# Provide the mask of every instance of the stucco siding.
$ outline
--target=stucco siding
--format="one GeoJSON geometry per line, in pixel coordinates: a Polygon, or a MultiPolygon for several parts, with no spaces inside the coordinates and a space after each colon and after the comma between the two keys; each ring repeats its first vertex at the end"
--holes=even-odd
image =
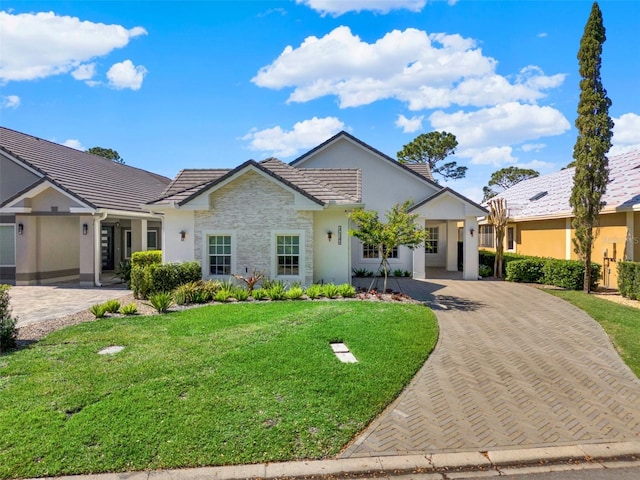
{"type": "Polygon", "coordinates": [[[344,208],[334,208],[314,213],[314,283],[349,283],[351,277],[349,255],[351,240],[348,233],[349,221],[344,208]],[[328,238],[328,232],[331,232],[331,239],[328,238]]]}
{"type": "Polygon", "coordinates": [[[247,274],[255,269],[266,273],[271,278],[278,278],[275,266],[275,234],[293,234],[301,236],[301,275],[297,278],[290,278],[291,281],[300,281],[307,285],[313,283],[313,211],[299,211],[294,208],[294,195],[283,187],[255,172],[249,171],[231,183],[222,187],[209,195],[210,210],[194,212],[194,244],[195,258],[201,261],[205,278],[208,277],[207,235],[219,233],[231,235],[235,257],[232,264],[235,270],[230,273],[247,274]]]}
{"type": "Polygon", "coordinates": [[[39,177],[33,173],[0,154],[0,203],[7,199],[20,192],[37,181],[39,177]]]}
{"type": "Polygon", "coordinates": [[[565,258],[566,251],[565,247],[566,243],[565,219],[558,219],[552,220],[525,222],[518,222],[516,231],[517,253],[524,255],[558,258],[561,259],[565,258]]]}

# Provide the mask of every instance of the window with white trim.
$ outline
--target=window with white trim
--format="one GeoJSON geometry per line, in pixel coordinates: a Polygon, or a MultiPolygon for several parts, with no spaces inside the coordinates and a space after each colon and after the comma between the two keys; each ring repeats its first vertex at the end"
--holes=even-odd
{"type": "Polygon", "coordinates": [[[155,230],[148,230],[147,233],[147,250],[157,250],[158,248],[157,231],[155,230]]]}
{"type": "Polygon", "coordinates": [[[425,242],[425,253],[434,254],[438,254],[439,227],[426,227],[425,230],[427,235],[425,242]]]}
{"type": "Polygon", "coordinates": [[[208,238],[208,250],[209,272],[210,275],[231,275],[231,270],[232,253],[231,250],[231,235],[210,235],[208,238]]]}
{"type": "Polygon", "coordinates": [[[277,275],[282,276],[296,276],[300,275],[300,235],[276,235],[276,249],[277,275]]]}
{"type": "MultiPolygon", "coordinates": [[[[362,259],[378,259],[379,257],[378,246],[367,244],[362,244],[362,259]]],[[[398,258],[398,247],[393,247],[393,248],[388,258],[398,258]]]]}
{"type": "Polygon", "coordinates": [[[125,259],[129,259],[131,258],[132,248],[132,234],[131,230],[125,230],[124,233],[125,240],[124,241],[124,257],[125,259]]]}
{"type": "Polygon", "coordinates": [[[479,225],[479,246],[484,247],[494,248],[494,225],[479,225]]]}
{"type": "Polygon", "coordinates": [[[0,266],[15,266],[15,224],[7,224],[5,225],[0,225],[0,266]]]}
{"type": "Polygon", "coordinates": [[[513,227],[508,227],[507,230],[507,250],[515,250],[515,228],[513,227]]]}

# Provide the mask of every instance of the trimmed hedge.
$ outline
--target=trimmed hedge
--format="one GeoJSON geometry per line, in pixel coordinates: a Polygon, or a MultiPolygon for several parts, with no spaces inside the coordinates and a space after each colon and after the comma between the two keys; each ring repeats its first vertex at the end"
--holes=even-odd
{"type": "Polygon", "coordinates": [[[148,251],[142,251],[134,252],[131,257],[131,263],[132,267],[139,266],[144,267],[153,264],[162,264],[162,250],[150,250],[148,251]]]}
{"type": "Polygon", "coordinates": [[[640,263],[624,261],[625,262],[618,262],[617,266],[618,270],[618,286],[620,294],[624,297],[635,300],[640,300],[640,263]]]}
{"type": "Polygon", "coordinates": [[[202,279],[202,273],[200,265],[197,261],[162,264],[162,253],[159,249],[150,251],[138,252],[132,253],[131,266],[131,288],[136,298],[148,299],[152,295],[162,292],[171,292],[177,287],[184,284],[198,281],[202,279]]]}
{"type": "MultiPolygon", "coordinates": [[[[584,264],[576,260],[567,260],[531,257],[521,260],[511,261],[507,267],[506,280],[515,282],[538,283],[557,286],[564,288],[575,290],[582,290],[584,285],[584,264]]],[[[595,289],[601,274],[601,266],[596,263],[592,263],[592,278],[591,289],[595,289]]]]}
{"type": "MultiPolygon", "coordinates": [[[[503,257],[503,277],[507,272],[507,265],[514,261],[518,261],[526,259],[537,259],[540,257],[534,257],[511,253],[509,252],[504,252],[503,257]]],[[[485,265],[492,269],[491,270],[493,273],[495,258],[495,252],[484,250],[479,250],[479,265],[485,265]]]]}

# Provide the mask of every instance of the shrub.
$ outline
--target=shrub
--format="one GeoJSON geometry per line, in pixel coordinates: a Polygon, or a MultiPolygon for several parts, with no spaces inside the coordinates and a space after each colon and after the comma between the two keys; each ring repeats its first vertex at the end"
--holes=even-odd
{"type": "Polygon", "coordinates": [[[355,297],[356,293],[356,291],[355,287],[349,284],[343,284],[338,286],[339,295],[343,297],[344,298],[350,298],[355,297]]]}
{"type": "Polygon", "coordinates": [[[162,252],[159,250],[150,250],[144,251],[134,252],[131,257],[131,264],[132,268],[136,266],[145,267],[149,265],[156,264],[160,264],[162,261],[162,252]]]}
{"type": "Polygon", "coordinates": [[[194,302],[194,297],[198,289],[198,282],[190,282],[179,286],[175,288],[172,294],[174,302],[178,305],[186,305],[194,302]]]}
{"type": "Polygon", "coordinates": [[[213,299],[213,294],[209,291],[205,289],[203,285],[198,285],[192,295],[192,303],[199,304],[207,303],[213,299]]]}
{"type": "Polygon", "coordinates": [[[131,278],[131,287],[136,298],[148,298],[152,295],[159,292],[170,292],[174,290],[179,286],[187,283],[200,281],[202,276],[200,264],[196,261],[189,262],[161,264],[153,263],[145,266],[141,266],[134,263],[132,267],[131,278]]]}
{"type": "Polygon", "coordinates": [[[105,301],[102,305],[106,313],[116,313],[119,311],[120,307],[120,302],[116,299],[105,301]]]}
{"type": "Polygon", "coordinates": [[[524,260],[513,261],[508,264],[506,268],[506,275],[505,280],[515,282],[536,283],[543,283],[543,268],[545,263],[545,259],[522,259],[524,260]]]}
{"type": "Polygon", "coordinates": [[[493,269],[485,265],[479,265],[479,276],[483,278],[491,276],[493,273],[493,269]]]}
{"type": "Polygon", "coordinates": [[[319,298],[322,294],[322,286],[317,284],[313,284],[306,288],[305,293],[309,299],[315,299],[319,298]]]}
{"type": "Polygon", "coordinates": [[[232,295],[236,300],[241,301],[245,301],[249,298],[250,294],[248,289],[241,286],[235,286],[232,291],[232,295]]]}
{"type": "Polygon", "coordinates": [[[407,270],[403,272],[404,277],[411,277],[412,275],[412,271],[408,270],[407,270]]]}
{"type": "Polygon", "coordinates": [[[268,298],[267,291],[262,288],[257,288],[259,289],[254,289],[251,295],[252,296],[254,300],[263,300],[267,298],[268,298]]]}
{"type": "Polygon", "coordinates": [[[332,283],[327,283],[322,286],[322,292],[325,297],[330,298],[336,298],[339,294],[339,287],[332,283]]]}
{"type": "Polygon", "coordinates": [[[395,269],[394,271],[393,269],[392,275],[396,277],[402,277],[404,272],[403,271],[402,269],[395,269]]]}
{"type": "Polygon", "coordinates": [[[618,286],[620,294],[624,297],[635,300],[640,299],[640,263],[636,262],[618,262],[617,269],[618,267],[618,286]]]}
{"type": "MultiPolygon", "coordinates": [[[[543,269],[543,283],[574,290],[582,290],[584,286],[584,265],[581,261],[573,260],[568,260],[546,259],[543,269]]],[[[592,283],[591,288],[595,289],[600,276],[600,265],[592,262],[592,283]]]]}
{"type": "Polygon", "coordinates": [[[284,300],[286,297],[286,290],[282,282],[274,282],[269,289],[265,288],[268,298],[274,301],[280,300],[284,300]]]}
{"type": "Polygon", "coordinates": [[[227,302],[233,296],[233,292],[231,288],[221,287],[216,293],[213,299],[218,302],[227,302]]]}
{"type": "Polygon", "coordinates": [[[264,272],[258,271],[254,269],[252,274],[247,277],[240,275],[234,275],[234,279],[235,278],[246,284],[249,294],[252,292],[256,285],[264,276],[264,272]]]}
{"type": "Polygon", "coordinates": [[[122,282],[126,284],[129,289],[131,282],[131,272],[132,266],[130,260],[122,260],[119,264],[115,271],[116,276],[120,278],[122,282]]]}
{"type": "Polygon", "coordinates": [[[268,290],[275,286],[278,287],[282,287],[282,289],[286,289],[286,285],[284,281],[282,280],[274,280],[267,277],[265,277],[262,281],[261,285],[263,289],[268,290]]]}
{"type": "Polygon", "coordinates": [[[290,300],[297,300],[302,298],[304,294],[304,291],[302,287],[298,286],[293,286],[287,291],[286,292],[286,298],[290,300]]]}
{"type": "Polygon", "coordinates": [[[365,268],[358,268],[360,269],[353,268],[352,270],[353,276],[360,278],[371,276],[372,276],[372,272],[365,268]]]}
{"type": "Polygon", "coordinates": [[[0,287],[0,353],[13,349],[16,345],[17,334],[16,327],[17,319],[12,317],[11,314],[9,290],[11,286],[3,284],[0,287]]]}
{"type": "Polygon", "coordinates": [[[156,309],[158,313],[164,313],[168,312],[173,305],[172,297],[169,292],[159,292],[150,296],[149,299],[151,306],[156,309]]]}
{"type": "Polygon", "coordinates": [[[222,285],[220,281],[218,280],[208,280],[204,282],[203,283],[203,287],[202,285],[203,290],[207,292],[209,295],[211,300],[213,298],[216,292],[220,289],[222,285]]]}
{"type": "Polygon", "coordinates": [[[104,304],[93,304],[89,309],[89,311],[93,314],[96,319],[98,318],[102,318],[106,315],[107,311],[104,304]]]}
{"type": "Polygon", "coordinates": [[[120,313],[127,316],[131,315],[135,315],[139,312],[135,303],[131,303],[126,305],[125,305],[120,308],[120,313]]]}

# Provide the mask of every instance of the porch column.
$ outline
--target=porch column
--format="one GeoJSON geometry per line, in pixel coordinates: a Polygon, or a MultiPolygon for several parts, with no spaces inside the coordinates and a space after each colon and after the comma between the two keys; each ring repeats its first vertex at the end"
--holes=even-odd
{"type": "Polygon", "coordinates": [[[15,219],[16,231],[16,242],[15,246],[16,252],[16,256],[15,260],[16,266],[16,272],[15,277],[16,285],[35,285],[38,283],[37,276],[40,255],[38,239],[38,228],[39,226],[38,217],[34,216],[22,216],[16,215],[15,219]],[[22,224],[22,234],[19,230],[22,224]]]}
{"type": "Polygon", "coordinates": [[[464,257],[463,278],[466,280],[477,280],[478,278],[479,261],[478,246],[478,240],[479,232],[477,218],[474,216],[469,216],[465,218],[463,230],[464,230],[464,257]],[[470,233],[473,229],[473,235],[470,233]]]}
{"type": "MultiPolygon", "coordinates": [[[[421,244],[412,250],[413,258],[413,272],[412,274],[413,278],[418,278],[422,279],[426,278],[425,255],[425,246],[423,241],[421,244]]],[[[425,224],[425,218],[419,218],[416,222],[424,228],[425,224]]]]}
{"type": "Polygon", "coordinates": [[[79,222],[78,234],[80,239],[79,246],[79,277],[80,285],[85,286],[94,286],[94,231],[95,225],[90,216],[79,216],[79,222]]]}
{"type": "Polygon", "coordinates": [[[131,248],[131,252],[143,251],[147,250],[147,219],[141,219],[139,220],[131,220],[131,242],[132,240],[131,248]]]}
{"type": "Polygon", "coordinates": [[[626,212],[626,221],[627,233],[625,250],[624,259],[627,261],[635,261],[634,256],[635,235],[634,220],[634,212],[626,212]]]}
{"type": "Polygon", "coordinates": [[[456,221],[447,221],[447,236],[446,259],[446,271],[457,271],[458,267],[458,239],[458,229],[456,221]]]}

